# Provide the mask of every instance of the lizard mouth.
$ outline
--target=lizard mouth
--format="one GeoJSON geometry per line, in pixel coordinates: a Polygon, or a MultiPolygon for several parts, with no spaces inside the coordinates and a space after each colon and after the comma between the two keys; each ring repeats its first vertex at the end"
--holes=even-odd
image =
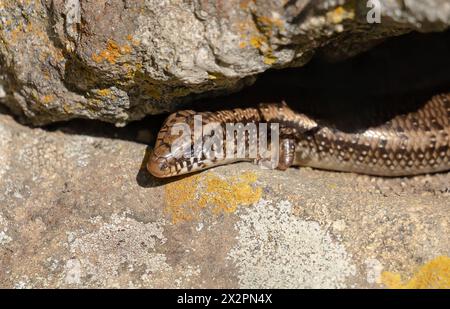
{"type": "Polygon", "coordinates": [[[157,156],[153,153],[152,153],[149,160],[147,164],[147,170],[154,176],[159,178],[168,177],[176,175],[172,173],[170,168],[170,164],[168,163],[166,158],[157,156]]]}

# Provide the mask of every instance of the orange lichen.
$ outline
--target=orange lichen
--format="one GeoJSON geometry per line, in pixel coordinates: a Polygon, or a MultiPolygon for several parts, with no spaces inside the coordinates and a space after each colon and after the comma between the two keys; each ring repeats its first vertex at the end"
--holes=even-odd
{"type": "Polygon", "coordinates": [[[44,104],[47,104],[52,103],[55,99],[54,95],[48,94],[49,95],[45,95],[41,98],[41,102],[44,104]]]}
{"type": "Polygon", "coordinates": [[[195,175],[167,184],[165,187],[165,199],[166,205],[165,210],[170,216],[174,224],[180,222],[191,220],[198,215],[199,210],[199,206],[195,203],[195,199],[197,187],[201,176],[195,175]]]}
{"type": "Polygon", "coordinates": [[[277,58],[270,54],[269,54],[265,56],[263,62],[268,65],[270,65],[274,64],[277,60],[277,58]]]}
{"type": "Polygon", "coordinates": [[[106,60],[107,61],[111,64],[115,64],[123,55],[130,54],[132,50],[131,46],[127,44],[121,46],[113,40],[108,40],[106,49],[102,50],[101,52],[97,54],[93,54],[92,57],[93,60],[98,63],[102,62],[106,60]]]}
{"type": "Polygon", "coordinates": [[[404,282],[400,274],[393,272],[383,272],[381,275],[381,282],[389,288],[400,289],[450,289],[450,257],[444,256],[440,256],[420,267],[418,270],[408,282],[404,282]]]}
{"type": "Polygon", "coordinates": [[[277,31],[285,29],[284,28],[284,23],[281,19],[277,18],[274,18],[266,16],[261,16],[257,18],[258,25],[259,24],[263,31],[266,35],[271,36],[273,32],[277,31]]]}
{"type": "Polygon", "coordinates": [[[203,209],[207,205],[213,206],[213,212],[217,214],[225,212],[227,213],[231,213],[235,211],[239,205],[246,206],[256,203],[261,198],[262,192],[261,188],[251,186],[257,181],[257,176],[253,173],[245,173],[239,176],[223,179],[213,174],[206,174],[204,181],[205,188],[198,201],[198,203],[203,209]]]}
{"type": "Polygon", "coordinates": [[[243,41],[242,41],[239,43],[239,47],[242,48],[248,47],[247,46],[247,42],[243,41]]]}
{"type": "Polygon", "coordinates": [[[348,19],[353,19],[355,15],[354,11],[352,10],[346,10],[344,7],[340,6],[329,12],[328,12],[326,16],[328,21],[337,24],[341,23],[343,20],[348,19]]]}
{"type": "Polygon", "coordinates": [[[104,97],[108,97],[111,96],[111,90],[109,89],[99,89],[101,90],[97,90],[97,94],[104,97]]]}
{"type": "Polygon", "coordinates": [[[132,64],[127,63],[123,64],[124,71],[126,72],[125,77],[130,80],[135,78],[137,73],[139,73],[140,72],[142,68],[142,64],[140,63],[132,64]]]}
{"type": "Polygon", "coordinates": [[[253,173],[244,173],[241,175],[228,178],[223,178],[213,173],[192,176],[167,184],[165,188],[166,204],[165,210],[171,217],[173,223],[175,223],[197,219],[203,209],[210,208],[214,214],[227,213],[232,213],[240,206],[247,206],[256,203],[261,197],[262,193],[262,189],[256,186],[257,176],[253,173]]]}
{"type": "Polygon", "coordinates": [[[249,43],[250,41],[250,45],[255,48],[260,49],[265,42],[264,39],[266,38],[259,36],[253,36],[255,37],[251,37],[249,43]]]}
{"type": "Polygon", "coordinates": [[[132,35],[127,35],[126,39],[131,42],[132,45],[135,46],[139,46],[141,42],[140,41],[139,39],[135,39],[132,35]]]}
{"type": "Polygon", "coordinates": [[[274,18],[266,16],[261,16],[257,18],[256,24],[254,23],[251,25],[247,23],[239,23],[239,30],[242,34],[241,35],[241,40],[239,44],[239,48],[245,48],[249,45],[254,48],[259,50],[259,51],[263,57],[263,61],[265,65],[270,65],[274,64],[277,60],[273,53],[273,49],[270,44],[269,40],[275,32],[278,32],[284,29],[284,22],[278,18],[274,18]],[[258,35],[247,35],[248,32],[253,33],[258,33],[258,35]]]}

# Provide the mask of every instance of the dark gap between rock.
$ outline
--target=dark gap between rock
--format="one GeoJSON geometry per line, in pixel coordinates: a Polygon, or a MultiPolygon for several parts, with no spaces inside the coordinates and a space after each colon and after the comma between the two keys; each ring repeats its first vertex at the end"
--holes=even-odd
{"type": "MultiPolygon", "coordinates": [[[[317,117],[329,118],[333,121],[345,123],[354,120],[356,116],[370,122],[370,112],[374,109],[392,109],[393,113],[415,109],[434,94],[450,90],[450,32],[431,34],[420,34],[416,33],[390,39],[369,51],[347,60],[338,62],[329,62],[320,53],[306,66],[299,68],[276,70],[270,70],[259,77],[255,84],[237,93],[220,97],[198,100],[184,107],[200,111],[237,107],[253,106],[261,102],[280,102],[284,100],[293,108],[317,117]]],[[[82,119],[48,125],[43,128],[49,131],[59,131],[70,134],[78,134],[127,140],[151,145],[162,123],[167,115],[155,115],[129,124],[123,128],[118,128],[113,125],[99,121],[82,119]]]]}

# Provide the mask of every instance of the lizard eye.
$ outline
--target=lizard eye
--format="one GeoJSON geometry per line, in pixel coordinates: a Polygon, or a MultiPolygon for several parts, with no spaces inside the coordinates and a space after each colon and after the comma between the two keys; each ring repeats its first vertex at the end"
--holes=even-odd
{"type": "Polygon", "coordinates": [[[170,168],[168,163],[164,158],[160,158],[155,156],[152,156],[148,162],[147,164],[147,168],[150,173],[157,177],[168,177],[170,173],[170,168]]]}
{"type": "Polygon", "coordinates": [[[165,162],[161,162],[159,165],[159,169],[162,171],[166,171],[168,168],[168,164],[165,162]]]}

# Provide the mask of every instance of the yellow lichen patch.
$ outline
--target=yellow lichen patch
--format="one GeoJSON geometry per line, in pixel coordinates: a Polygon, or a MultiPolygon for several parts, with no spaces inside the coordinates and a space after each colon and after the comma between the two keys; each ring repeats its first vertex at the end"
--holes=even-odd
{"type": "MultiPolygon", "coordinates": [[[[267,44],[267,41],[265,37],[261,36],[256,36],[251,38],[249,42],[252,47],[260,50],[260,51],[263,55],[264,56],[263,61],[265,64],[270,65],[274,64],[277,60],[277,59],[273,54],[272,48],[267,44]]],[[[242,45],[243,42],[241,42],[241,46],[246,46],[246,44],[242,45]]]]}
{"type": "Polygon", "coordinates": [[[197,188],[200,180],[200,176],[194,175],[189,177],[170,183],[165,186],[165,200],[166,204],[165,211],[171,218],[174,224],[185,221],[189,221],[198,216],[199,208],[200,206],[195,202],[197,188]]]}
{"type": "Polygon", "coordinates": [[[52,103],[55,99],[54,95],[52,95],[48,94],[50,95],[45,95],[41,98],[41,102],[46,105],[52,103]]]}
{"type": "Polygon", "coordinates": [[[268,65],[270,65],[274,64],[277,60],[277,58],[270,54],[264,57],[264,63],[268,65]]]}
{"type": "Polygon", "coordinates": [[[88,109],[86,110],[92,111],[94,112],[99,110],[104,103],[102,100],[94,98],[88,98],[87,102],[84,104],[83,105],[83,109],[88,109]]]}
{"type": "Polygon", "coordinates": [[[420,267],[418,270],[409,281],[403,282],[400,274],[391,272],[383,272],[381,275],[381,282],[389,288],[400,289],[450,289],[450,257],[444,256],[440,256],[420,267]]]}
{"type": "Polygon", "coordinates": [[[261,16],[257,18],[257,21],[260,25],[260,27],[264,33],[270,37],[271,35],[272,37],[273,32],[284,29],[284,22],[279,18],[274,18],[266,16],[261,16]]]}
{"type": "Polygon", "coordinates": [[[173,223],[193,220],[199,217],[201,210],[210,207],[213,214],[228,213],[232,213],[240,206],[248,206],[258,202],[262,194],[262,189],[256,186],[257,176],[253,173],[244,173],[238,176],[223,178],[213,173],[192,176],[167,184],[165,188],[166,204],[165,211],[171,216],[173,223]]]}
{"type": "Polygon", "coordinates": [[[240,25],[240,31],[244,33],[247,29],[252,32],[259,32],[262,34],[255,36],[250,36],[249,41],[250,45],[255,48],[259,49],[264,46],[268,44],[268,38],[271,38],[275,32],[280,31],[284,29],[284,24],[282,20],[278,18],[273,18],[265,16],[260,16],[257,19],[258,28],[254,25],[250,27],[248,24],[242,23],[240,25]]]}
{"type": "Polygon", "coordinates": [[[253,36],[255,37],[250,38],[250,45],[255,48],[260,49],[262,47],[265,38],[263,37],[253,36]]]}
{"type": "Polygon", "coordinates": [[[140,45],[140,43],[141,43],[139,39],[135,39],[132,35],[128,35],[127,38],[128,42],[129,40],[133,46],[137,46],[136,47],[140,45]]]}
{"type": "Polygon", "coordinates": [[[137,63],[133,65],[126,63],[123,66],[126,72],[125,77],[130,80],[135,78],[137,73],[142,70],[142,65],[141,63],[137,63]]]}
{"type": "Polygon", "coordinates": [[[253,173],[245,173],[239,176],[223,179],[213,174],[206,174],[205,178],[203,182],[205,186],[204,190],[199,199],[198,204],[203,208],[210,204],[213,208],[213,212],[217,214],[222,212],[231,213],[235,211],[239,205],[246,206],[256,203],[261,198],[262,190],[260,187],[254,187],[253,184],[257,181],[257,176],[253,173]]]}
{"type": "Polygon", "coordinates": [[[243,41],[242,41],[239,43],[239,47],[242,48],[248,47],[247,46],[247,42],[243,41]]]}
{"type": "MultiPolygon", "coordinates": [[[[70,114],[78,113],[82,110],[84,111],[86,108],[87,107],[91,110],[93,110],[88,107],[90,106],[88,102],[88,105],[82,104],[78,102],[71,102],[67,104],[64,104],[62,107],[65,112],[65,113],[70,114]]],[[[89,103],[89,100],[88,101],[89,103]]]]}
{"type": "Polygon", "coordinates": [[[111,95],[111,90],[109,89],[99,89],[101,90],[97,90],[97,94],[103,97],[110,97],[111,95]]]}
{"type": "Polygon", "coordinates": [[[337,24],[341,23],[343,20],[348,19],[353,19],[355,15],[354,11],[352,10],[346,10],[344,7],[340,6],[338,7],[332,11],[328,12],[326,16],[328,21],[332,23],[337,24]]]}
{"type": "Polygon", "coordinates": [[[132,50],[131,46],[127,44],[123,45],[122,46],[118,44],[113,40],[108,40],[106,49],[102,50],[101,52],[97,54],[93,54],[92,57],[93,60],[98,63],[102,62],[106,60],[107,61],[111,64],[115,64],[118,60],[118,59],[124,55],[129,54],[130,54],[132,50]]]}
{"type": "Polygon", "coordinates": [[[120,49],[120,51],[122,55],[125,54],[130,54],[132,52],[132,48],[131,46],[126,44],[127,45],[123,45],[120,49]]]}
{"type": "Polygon", "coordinates": [[[259,50],[259,51],[263,57],[263,61],[265,65],[270,65],[274,64],[277,60],[273,53],[273,49],[269,42],[269,40],[275,32],[282,31],[284,28],[284,23],[281,19],[264,16],[257,17],[257,22],[258,28],[255,24],[251,26],[245,23],[241,23],[239,26],[239,31],[242,33],[241,38],[242,41],[238,44],[240,48],[245,48],[249,46],[259,50]],[[252,33],[259,32],[259,35],[253,35],[248,37],[248,43],[247,40],[247,35],[244,33],[249,32],[248,31],[252,33]]]}

